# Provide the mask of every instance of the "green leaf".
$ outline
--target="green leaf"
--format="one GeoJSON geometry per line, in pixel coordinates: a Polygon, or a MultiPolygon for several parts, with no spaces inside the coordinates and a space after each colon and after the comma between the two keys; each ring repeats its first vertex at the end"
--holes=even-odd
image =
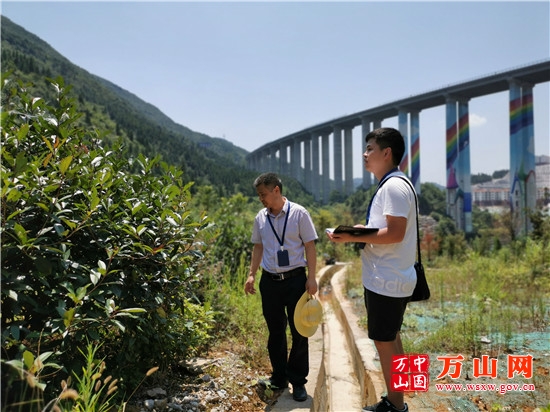
{"type": "Polygon", "coordinates": [[[74,230],[77,226],[77,224],[76,223],[69,220],[65,218],[61,218],[61,221],[72,230],[74,230]]]}
{"type": "Polygon", "coordinates": [[[100,198],[98,197],[97,192],[94,192],[92,195],[90,210],[92,211],[96,209],[100,202],[100,198]]]}
{"type": "Polygon", "coordinates": [[[93,270],[91,270],[90,275],[90,279],[92,283],[94,286],[97,285],[97,284],[101,278],[101,273],[97,271],[93,270]]]}
{"type": "Polygon", "coordinates": [[[113,323],[123,332],[125,332],[125,327],[120,321],[113,319],[113,323]]]}
{"type": "Polygon", "coordinates": [[[74,156],[70,155],[61,160],[60,165],[60,170],[62,174],[65,174],[70,165],[74,156]]]}
{"type": "Polygon", "coordinates": [[[143,205],[141,201],[138,200],[132,207],[132,215],[135,215],[140,209],[142,205],[143,205]]]}
{"type": "Polygon", "coordinates": [[[51,152],[53,152],[53,148],[51,143],[45,136],[41,136],[42,139],[50,151],[51,152]]]}
{"type": "Polygon", "coordinates": [[[38,232],[37,236],[40,236],[52,230],[53,228],[53,226],[49,226],[51,227],[46,227],[42,229],[38,232]]]}
{"type": "Polygon", "coordinates": [[[76,296],[80,303],[85,297],[87,293],[87,286],[85,286],[77,288],[76,295],[76,296]]]}
{"type": "Polygon", "coordinates": [[[63,236],[65,233],[65,228],[59,223],[55,223],[54,226],[55,231],[56,231],[59,236],[63,236]]]}
{"type": "Polygon", "coordinates": [[[26,350],[23,354],[23,360],[24,364],[27,369],[31,369],[34,363],[35,358],[33,354],[30,351],[26,350]]]}
{"type": "Polygon", "coordinates": [[[13,188],[8,192],[7,199],[10,203],[11,202],[15,203],[16,202],[21,198],[22,194],[20,191],[15,188],[13,188]]]}
{"type": "Polygon", "coordinates": [[[40,354],[37,359],[40,359],[45,365],[45,362],[49,357],[53,355],[54,352],[50,351],[48,351],[40,354]]]}
{"type": "Polygon", "coordinates": [[[17,139],[20,140],[24,139],[28,133],[30,126],[29,124],[23,124],[17,132],[17,139]]]}
{"type": "Polygon", "coordinates": [[[92,166],[98,166],[101,162],[103,158],[102,156],[98,156],[94,158],[91,163],[92,166]]]}
{"type": "Polygon", "coordinates": [[[25,229],[20,224],[16,223],[15,222],[14,228],[16,235],[22,244],[25,244],[27,241],[27,235],[25,229]]]}
{"type": "Polygon", "coordinates": [[[74,318],[75,310],[75,308],[72,308],[68,310],[63,314],[63,322],[65,327],[68,328],[71,324],[74,318]]]}
{"type": "Polygon", "coordinates": [[[125,308],[127,309],[122,309],[117,312],[119,313],[142,313],[147,312],[146,309],[142,308],[125,308]]]}
{"type": "Polygon", "coordinates": [[[20,330],[18,326],[14,325],[13,324],[10,328],[10,333],[15,340],[19,340],[20,338],[20,330]]]}
{"type": "Polygon", "coordinates": [[[17,155],[16,160],[15,169],[14,171],[16,175],[18,175],[24,171],[27,167],[28,161],[25,155],[25,153],[21,152],[20,151],[17,155]]]}

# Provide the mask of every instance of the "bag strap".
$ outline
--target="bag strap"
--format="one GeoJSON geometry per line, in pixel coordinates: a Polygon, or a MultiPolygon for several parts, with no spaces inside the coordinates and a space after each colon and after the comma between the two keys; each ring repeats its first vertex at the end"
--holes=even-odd
{"type": "Polygon", "coordinates": [[[412,185],[409,180],[403,177],[399,176],[393,176],[399,178],[405,181],[409,186],[412,189],[415,200],[416,221],[417,235],[417,248],[418,262],[421,266],[421,256],[420,239],[419,234],[420,236],[419,227],[419,221],[418,212],[419,214],[418,205],[418,201],[416,193],[412,185]]]}
{"type": "MultiPolygon", "coordinates": [[[[419,231],[418,205],[418,201],[416,193],[411,183],[407,178],[400,176],[390,176],[383,181],[378,185],[377,192],[383,184],[388,180],[393,177],[399,178],[406,182],[412,190],[415,200],[416,223],[417,233],[417,260],[419,264],[422,264],[421,259],[421,253],[419,231]]],[[[373,197],[374,199],[374,194],[373,197]]],[[[372,203],[372,198],[371,201],[372,203]]]]}

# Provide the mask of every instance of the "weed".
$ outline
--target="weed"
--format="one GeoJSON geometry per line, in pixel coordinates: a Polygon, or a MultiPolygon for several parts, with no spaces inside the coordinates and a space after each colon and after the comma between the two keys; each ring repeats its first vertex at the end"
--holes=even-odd
{"type": "MultiPolygon", "coordinates": [[[[19,375],[20,385],[14,385],[16,378],[12,375],[9,384],[9,388],[20,388],[19,393],[10,393],[10,398],[3,403],[2,411],[40,411],[45,412],[49,411],[68,412],[105,412],[119,410],[123,410],[125,403],[121,406],[115,403],[119,380],[114,378],[110,375],[103,378],[106,367],[104,361],[96,359],[96,355],[101,345],[88,344],[85,352],[79,349],[85,360],[85,365],[79,373],[72,371],[76,382],[76,388],[71,388],[72,378],[61,381],[61,391],[59,395],[50,400],[44,405],[44,391],[46,387],[44,369],[49,368],[60,369],[55,363],[44,363],[53,353],[44,353],[36,357],[28,351],[23,353],[23,359],[3,362],[8,365],[19,375]]],[[[143,378],[140,384],[149,376],[158,370],[158,366],[149,370],[143,378]]],[[[138,388],[137,387],[127,400],[132,397],[138,388]]]]}

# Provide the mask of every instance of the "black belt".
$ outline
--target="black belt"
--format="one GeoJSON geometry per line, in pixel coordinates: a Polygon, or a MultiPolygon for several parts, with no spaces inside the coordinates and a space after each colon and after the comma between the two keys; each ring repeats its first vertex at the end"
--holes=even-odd
{"type": "Polygon", "coordinates": [[[270,276],[272,280],[278,281],[282,281],[293,277],[305,274],[305,267],[299,267],[292,270],[286,272],[278,273],[273,273],[269,272],[264,269],[262,271],[262,275],[266,274],[270,276]]]}

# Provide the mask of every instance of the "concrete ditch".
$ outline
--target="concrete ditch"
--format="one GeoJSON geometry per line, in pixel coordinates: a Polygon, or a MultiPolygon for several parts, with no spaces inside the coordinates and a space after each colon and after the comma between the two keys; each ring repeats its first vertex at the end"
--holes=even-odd
{"type": "MultiPolygon", "coordinates": [[[[290,388],[281,393],[277,400],[268,405],[264,411],[279,412],[349,412],[360,411],[364,405],[376,403],[385,392],[385,385],[373,342],[368,337],[366,331],[359,326],[359,321],[352,304],[346,297],[344,288],[346,264],[339,263],[323,267],[318,273],[319,285],[319,299],[322,304],[324,314],[322,323],[316,332],[310,339],[310,372],[306,386],[309,396],[306,402],[297,402],[293,400],[290,388]]],[[[405,396],[411,412],[432,412],[436,410],[412,394],[405,396]]]]}

